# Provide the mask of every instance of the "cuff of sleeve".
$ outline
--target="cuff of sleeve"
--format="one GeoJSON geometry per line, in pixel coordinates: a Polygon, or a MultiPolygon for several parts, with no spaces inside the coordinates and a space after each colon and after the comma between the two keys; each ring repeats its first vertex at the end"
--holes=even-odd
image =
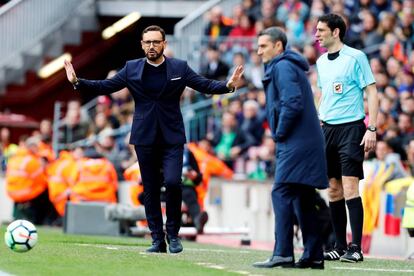
{"type": "Polygon", "coordinates": [[[72,83],[74,91],[75,90],[80,90],[80,84],[79,79],[75,79],[77,80],[73,83],[72,83]]]}

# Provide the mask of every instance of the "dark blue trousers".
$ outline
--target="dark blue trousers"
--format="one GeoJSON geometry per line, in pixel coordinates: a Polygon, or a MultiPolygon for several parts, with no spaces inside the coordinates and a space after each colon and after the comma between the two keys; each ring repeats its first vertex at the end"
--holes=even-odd
{"type": "Polygon", "coordinates": [[[275,244],[273,256],[294,257],[293,238],[293,233],[294,217],[296,214],[302,233],[304,249],[302,258],[316,261],[323,260],[322,240],[317,221],[316,198],[316,193],[315,188],[307,185],[288,183],[275,183],[272,190],[272,200],[275,217],[275,244]]]}
{"type": "Polygon", "coordinates": [[[183,161],[183,145],[162,145],[140,146],[135,146],[135,149],[139,163],[142,181],[144,188],[144,203],[147,221],[153,240],[160,240],[165,238],[161,208],[160,190],[163,184],[166,189],[165,195],[166,201],[166,214],[167,218],[166,225],[166,229],[168,237],[177,237],[181,223],[181,211],[182,193],[181,189],[182,179],[181,180],[183,161]]]}

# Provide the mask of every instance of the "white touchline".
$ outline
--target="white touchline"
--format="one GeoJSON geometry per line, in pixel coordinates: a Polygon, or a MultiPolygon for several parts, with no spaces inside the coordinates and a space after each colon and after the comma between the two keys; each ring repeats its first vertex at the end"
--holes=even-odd
{"type": "Polygon", "coordinates": [[[346,270],[351,270],[368,271],[386,272],[392,272],[409,273],[414,273],[414,270],[408,269],[394,269],[376,268],[365,268],[347,267],[334,267],[331,269],[346,270]]]}

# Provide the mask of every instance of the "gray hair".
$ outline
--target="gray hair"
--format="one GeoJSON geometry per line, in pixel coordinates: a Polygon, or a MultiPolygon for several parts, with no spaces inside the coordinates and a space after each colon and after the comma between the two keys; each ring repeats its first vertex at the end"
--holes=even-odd
{"type": "Polygon", "coordinates": [[[274,43],[278,41],[282,42],[283,49],[287,48],[286,47],[287,42],[287,38],[285,33],[282,28],[278,27],[270,27],[261,31],[258,35],[258,37],[261,36],[265,35],[269,36],[272,42],[274,43]]]}

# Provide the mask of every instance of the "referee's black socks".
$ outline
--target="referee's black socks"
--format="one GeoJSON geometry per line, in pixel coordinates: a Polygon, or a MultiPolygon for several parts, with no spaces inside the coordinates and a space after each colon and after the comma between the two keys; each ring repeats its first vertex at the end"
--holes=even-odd
{"type": "Polygon", "coordinates": [[[363,217],[364,215],[362,201],[361,197],[357,197],[346,201],[346,204],[348,208],[349,214],[350,224],[352,232],[352,243],[360,247],[361,249],[361,245],[363,226],[363,217]]]}
{"type": "Polygon", "coordinates": [[[336,246],[335,244],[336,249],[346,250],[347,248],[346,236],[347,218],[345,203],[345,199],[340,199],[342,200],[332,202],[330,201],[329,203],[331,219],[336,240],[336,246]]]}

